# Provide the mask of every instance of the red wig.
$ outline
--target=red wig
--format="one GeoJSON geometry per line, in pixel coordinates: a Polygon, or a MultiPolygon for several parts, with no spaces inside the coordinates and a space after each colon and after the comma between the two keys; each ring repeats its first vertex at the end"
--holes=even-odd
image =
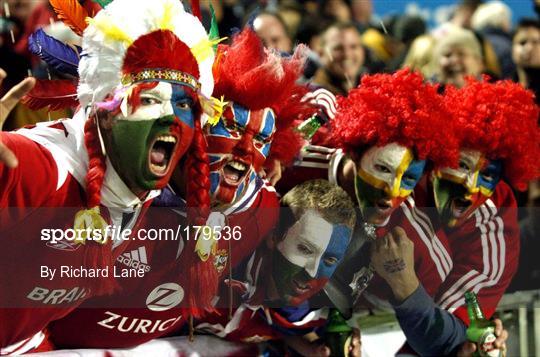
{"type": "Polygon", "coordinates": [[[456,125],[456,131],[461,147],[480,151],[489,159],[499,159],[503,161],[504,176],[516,189],[525,190],[529,181],[540,176],[540,133],[537,122],[539,114],[538,108],[534,101],[533,93],[525,89],[520,85],[507,80],[489,83],[485,77],[483,81],[468,79],[467,85],[461,89],[449,87],[445,94],[445,103],[456,125]]]}
{"type": "Polygon", "coordinates": [[[336,117],[331,121],[332,139],[333,143],[349,153],[357,153],[373,145],[382,146],[395,142],[412,149],[420,160],[431,160],[436,167],[447,166],[455,166],[458,156],[458,145],[444,107],[442,98],[437,92],[437,87],[424,82],[420,74],[404,69],[391,74],[380,74],[364,76],[359,86],[349,92],[348,97],[339,97],[336,117]]]}
{"type": "Polygon", "coordinates": [[[276,114],[276,125],[277,129],[272,143],[269,157],[285,163],[290,162],[301,148],[302,142],[300,138],[294,131],[292,126],[294,120],[307,118],[316,111],[315,107],[300,100],[307,92],[307,88],[296,83],[302,73],[305,62],[305,48],[300,46],[291,57],[285,58],[264,48],[263,43],[251,29],[247,28],[234,37],[231,46],[220,46],[219,50],[214,97],[224,96],[225,100],[235,102],[250,110],[257,110],[270,107],[276,114]]]}

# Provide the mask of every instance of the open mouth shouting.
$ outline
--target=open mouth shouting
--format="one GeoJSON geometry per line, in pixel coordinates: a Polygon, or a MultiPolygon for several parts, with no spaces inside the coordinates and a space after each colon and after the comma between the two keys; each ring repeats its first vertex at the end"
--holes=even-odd
{"type": "Polygon", "coordinates": [[[469,208],[472,204],[471,200],[460,197],[456,197],[458,198],[453,198],[451,202],[451,207],[450,205],[452,216],[455,218],[460,218],[469,208]]]}
{"type": "Polygon", "coordinates": [[[232,159],[224,165],[222,169],[222,176],[224,180],[228,185],[233,186],[238,186],[244,179],[249,171],[250,165],[234,159],[232,159]]]}
{"type": "Polygon", "coordinates": [[[379,214],[386,214],[390,212],[392,208],[392,201],[389,199],[382,198],[374,202],[374,206],[379,214]]]}
{"type": "Polygon", "coordinates": [[[172,135],[169,134],[165,135],[161,135],[154,139],[149,152],[149,160],[148,160],[150,172],[158,177],[163,177],[167,175],[170,169],[170,165],[171,159],[176,150],[178,139],[172,135]]]}

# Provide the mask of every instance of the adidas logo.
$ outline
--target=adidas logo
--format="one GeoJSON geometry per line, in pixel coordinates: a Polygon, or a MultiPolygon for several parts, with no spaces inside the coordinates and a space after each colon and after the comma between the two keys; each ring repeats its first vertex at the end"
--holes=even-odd
{"type": "Polygon", "coordinates": [[[144,269],[145,272],[150,272],[151,267],[148,263],[147,259],[146,250],[144,246],[128,252],[124,253],[117,258],[117,261],[131,268],[136,269],[144,269]]]}

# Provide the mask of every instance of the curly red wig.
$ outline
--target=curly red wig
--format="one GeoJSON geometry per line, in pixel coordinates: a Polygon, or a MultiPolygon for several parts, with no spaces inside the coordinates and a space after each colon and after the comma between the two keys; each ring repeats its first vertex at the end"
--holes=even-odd
{"type": "Polygon", "coordinates": [[[348,97],[339,97],[336,116],[331,122],[332,142],[349,153],[357,153],[373,145],[382,146],[394,142],[412,149],[419,159],[432,161],[435,167],[450,166],[455,166],[458,156],[458,150],[457,141],[453,133],[452,127],[441,96],[437,92],[437,87],[424,82],[423,78],[420,74],[404,69],[391,74],[380,74],[364,76],[359,86],[349,92],[348,97]]]}
{"type": "Polygon", "coordinates": [[[307,91],[307,87],[296,84],[302,73],[305,62],[306,47],[299,46],[293,55],[287,58],[265,49],[262,42],[257,36],[252,29],[247,28],[235,36],[230,46],[221,45],[219,50],[217,67],[215,73],[216,82],[214,90],[214,97],[224,96],[225,100],[235,102],[251,110],[257,110],[270,107],[276,115],[276,130],[271,148],[269,157],[286,163],[291,161],[300,149],[302,144],[300,136],[295,133],[292,127],[294,120],[307,118],[315,112],[316,108],[310,104],[300,101],[307,91]]]}
{"type": "Polygon", "coordinates": [[[508,80],[488,83],[488,77],[481,81],[470,78],[462,89],[448,88],[445,94],[445,103],[456,124],[456,133],[462,147],[480,151],[490,159],[502,159],[504,176],[513,186],[520,190],[526,189],[528,181],[540,176],[540,133],[537,122],[540,111],[534,101],[534,94],[521,86],[508,80]]]}

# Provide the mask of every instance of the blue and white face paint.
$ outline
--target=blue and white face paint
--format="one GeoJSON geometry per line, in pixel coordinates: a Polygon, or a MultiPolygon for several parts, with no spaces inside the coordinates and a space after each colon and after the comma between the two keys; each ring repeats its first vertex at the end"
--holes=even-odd
{"type": "Polygon", "coordinates": [[[343,224],[332,224],[326,220],[317,211],[309,210],[304,213],[287,232],[284,238],[277,245],[272,267],[274,280],[280,296],[290,304],[296,305],[304,301],[322,289],[332,275],[344,256],[349,243],[352,231],[349,227],[343,224]]]}
{"type": "Polygon", "coordinates": [[[251,111],[236,103],[230,103],[218,123],[214,126],[207,127],[205,133],[208,145],[208,152],[210,160],[210,166],[211,192],[214,200],[228,204],[233,203],[241,197],[249,184],[261,170],[270,150],[271,144],[276,128],[276,120],[274,112],[269,108],[251,111]]]}

